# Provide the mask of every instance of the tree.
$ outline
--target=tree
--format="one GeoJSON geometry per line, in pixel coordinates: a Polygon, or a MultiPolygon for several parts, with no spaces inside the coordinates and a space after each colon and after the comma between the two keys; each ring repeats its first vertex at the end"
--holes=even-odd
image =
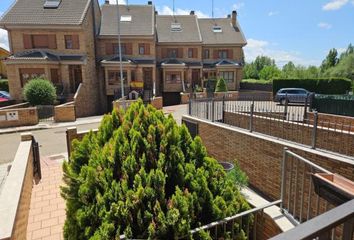
{"type": "Polygon", "coordinates": [[[353,82],[354,80],[354,53],[351,54],[345,57],[340,61],[338,65],[327,70],[325,73],[326,76],[337,77],[343,77],[351,79],[353,82]]]}
{"type": "Polygon", "coordinates": [[[244,78],[247,79],[259,79],[258,73],[256,68],[254,64],[255,63],[247,63],[244,68],[244,78]]]}
{"type": "Polygon", "coordinates": [[[270,80],[274,78],[280,77],[281,75],[281,71],[275,66],[266,66],[260,71],[259,76],[261,79],[270,80]]]}
{"type": "Polygon", "coordinates": [[[39,79],[34,79],[29,81],[24,87],[24,91],[23,89],[25,99],[33,106],[40,105],[52,105],[56,99],[56,90],[53,84],[49,81],[44,79],[41,79],[37,78],[39,79]]]}
{"type": "MultiPolygon", "coordinates": [[[[97,133],[90,133],[85,136],[82,141],[74,141],[70,161],[63,164],[65,186],[62,189],[62,195],[66,201],[66,220],[64,228],[64,239],[119,239],[120,234],[125,234],[128,239],[174,239],[184,237],[191,238],[189,231],[194,228],[230,216],[250,208],[238,189],[239,185],[232,181],[236,177],[228,177],[222,167],[215,159],[208,157],[207,152],[199,137],[193,139],[185,126],[178,126],[172,117],[165,117],[162,111],[158,111],[151,106],[145,107],[141,100],[131,106],[126,113],[120,112],[105,116],[97,133]]],[[[239,239],[244,239],[244,234],[239,225],[235,224],[239,239]]],[[[204,239],[213,238],[212,233],[202,231],[200,235],[204,239]]]]}
{"type": "Polygon", "coordinates": [[[322,63],[321,68],[321,72],[325,72],[328,69],[337,65],[338,63],[338,53],[336,49],[334,48],[330,50],[326,58],[322,63]]]}
{"type": "Polygon", "coordinates": [[[227,85],[224,79],[223,78],[219,78],[217,82],[216,89],[215,87],[215,92],[227,92],[228,90],[227,85]]]}
{"type": "Polygon", "coordinates": [[[268,66],[275,66],[275,61],[269,57],[265,56],[259,56],[255,59],[254,64],[258,73],[259,72],[265,67],[268,66]]]}

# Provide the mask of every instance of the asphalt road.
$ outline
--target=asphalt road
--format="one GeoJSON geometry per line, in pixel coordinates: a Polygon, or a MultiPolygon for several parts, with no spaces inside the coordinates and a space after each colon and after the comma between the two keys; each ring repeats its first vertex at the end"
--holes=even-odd
{"type": "MultiPolygon", "coordinates": [[[[66,143],[66,129],[69,127],[63,127],[43,130],[31,131],[35,138],[38,142],[40,146],[40,154],[43,156],[49,156],[53,155],[60,154],[67,152],[66,143]]],[[[0,164],[5,163],[11,162],[14,158],[18,147],[20,142],[20,133],[12,133],[8,134],[0,135],[0,164]]],[[[187,113],[187,105],[179,105],[177,106],[165,107],[164,110],[165,114],[172,114],[178,123],[181,123],[181,118],[183,114],[187,113]]],[[[97,129],[100,123],[92,123],[90,124],[78,125],[77,127],[78,131],[83,131],[93,129],[97,129]]]]}

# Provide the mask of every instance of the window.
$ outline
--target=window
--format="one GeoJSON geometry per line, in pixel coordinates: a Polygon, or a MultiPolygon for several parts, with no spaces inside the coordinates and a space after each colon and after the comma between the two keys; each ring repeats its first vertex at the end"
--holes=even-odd
{"type": "MultiPolygon", "coordinates": [[[[120,71],[108,71],[108,85],[119,85],[120,83],[120,71]]],[[[127,78],[127,71],[123,71],[123,78],[126,82],[127,78]]]]}
{"type": "Polygon", "coordinates": [[[203,58],[205,59],[209,59],[210,57],[210,50],[209,49],[205,49],[204,51],[204,55],[203,58]]]}
{"type": "Polygon", "coordinates": [[[21,83],[21,87],[22,87],[30,80],[36,78],[46,78],[44,69],[40,68],[23,68],[19,69],[21,83]]]}
{"type": "MultiPolygon", "coordinates": [[[[121,46],[121,50],[122,50],[121,54],[123,54],[123,55],[127,53],[127,47],[125,43],[122,43],[121,46]]],[[[113,44],[113,48],[114,54],[119,54],[119,44],[113,44]]]]}
{"type": "Polygon", "coordinates": [[[66,49],[79,49],[79,36],[77,35],[65,35],[65,45],[66,49]]]}
{"type": "Polygon", "coordinates": [[[166,74],[166,78],[165,82],[168,84],[180,84],[181,82],[181,73],[179,72],[167,72],[166,74]]]}
{"type": "Polygon", "coordinates": [[[181,24],[179,23],[172,23],[171,26],[171,32],[181,32],[182,30],[181,24]]]}
{"type": "Polygon", "coordinates": [[[131,22],[132,20],[132,16],[128,15],[122,15],[120,21],[123,22],[131,22]]]}
{"type": "Polygon", "coordinates": [[[61,0],[46,0],[43,6],[46,9],[54,9],[58,8],[61,2],[61,0]]]}
{"type": "Polygon", "coordinates": [[[220,77],[222,77],[225,81],[227,83],[233,83],[234,81],[234,72],[220,72],[220,77]]]}
{"type": "Polygon", "coordinates": [[[213,26],[213,32],[216,33],[222,33],[222,28],[219,26],[213,26]]]}
{"type": "Polygon", "coordinates": [[[36,48],[49,48],[49,44],[48,35],[32,35],[32,39],[33,47],[36,48]]]}
{"type": "Polygon", "coordinates": [[[219,59],[227,59],[228,57],[228,51],[226,50],[220,50],[218,55],[219,59]]]}
{"type": "Polygon", "coordinates": [[[188,58],[197,58],[197,49],[195,48],[189,48],[188,51],[188,58]]]}
{"type": "Polygon", "coordinates": [[[139,54],[141,55],[145,55],[145,44],[139,44],[139,54]]]}
{"type": "Polygon", "coordinates": [[[178,49],[168,49],[167,53],[168,51],[168,57],[171,58],[177,58],[178,54],[178,49]]]}
{"type": "Polygon", "coordinates": [[[55,49],[57,48],[56,41],[56,35],[52,34],[52,35],[39,34],[33,35],[28,34],[24,34],[23,36],[24,48],[27,49],[34,49],[32,48],[38,49],[42,48],[47,49],[55,49]]]}

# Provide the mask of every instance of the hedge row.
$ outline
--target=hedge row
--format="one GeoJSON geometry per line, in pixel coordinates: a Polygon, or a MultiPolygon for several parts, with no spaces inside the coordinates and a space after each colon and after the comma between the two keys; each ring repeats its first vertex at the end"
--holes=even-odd
{"type": "Polygon", "coordinates": [[[319,78],[315,79],[273,79],[273,93],[275,93],[282,88],[303,88],[311,92],[314,92],[318,94],[345,94],[351,90],[351,81],[346,78],[319,78]]]}
{"type": "Polygon", "coordinates": [[[0,80],[0,91],[7,91],[8,92],[9,91],[8,80],[0,80]]]}
{"type": "Polygon", "coordinates": [[[312,108],[318,111],[318,112],[330,114],[349,116],[354,117],[354,96],[346,95],[316,95],[312,103],[312,108]]]}

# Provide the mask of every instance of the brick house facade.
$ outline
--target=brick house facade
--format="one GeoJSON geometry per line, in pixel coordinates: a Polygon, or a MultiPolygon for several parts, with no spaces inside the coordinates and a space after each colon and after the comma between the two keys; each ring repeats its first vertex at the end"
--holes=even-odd
{"type": "MultiPolygon", "coordinates": [[[[97,0],[57,0],[58,6],[46,6],[41,0],[36,0],[29,7],[25,0],[18,0],[0,20],[0,27],[8,31],[11,55],[5,62],[7,66],[10,92],[13,98],[19,101],[23,100],[22,90],[26,82],[35,77],[42,77],[51,81],[57,86],[58,92],[68,100],[79,94],[83,106],[77,106],[78,116],[86,116],[105,112],[111,101],[121,93],[119,60],[117,5],[110,5],[108,0],[100,7],[97,0]]],[[[230,90],[238,90],[240,81],[242,77],[243,51],[246,41],[236,19],[236,11],[225,19],[198,19],[193,10],[189,16],[160,16],[150,0],[147,5],[119,5],[124,87],[125,92],[135,90],[147,96],[156,95],[168,95],[168,93],[191,92],[197,87],[202,85],[202,80],[219,76],[224,77],[230,90]]]]}

